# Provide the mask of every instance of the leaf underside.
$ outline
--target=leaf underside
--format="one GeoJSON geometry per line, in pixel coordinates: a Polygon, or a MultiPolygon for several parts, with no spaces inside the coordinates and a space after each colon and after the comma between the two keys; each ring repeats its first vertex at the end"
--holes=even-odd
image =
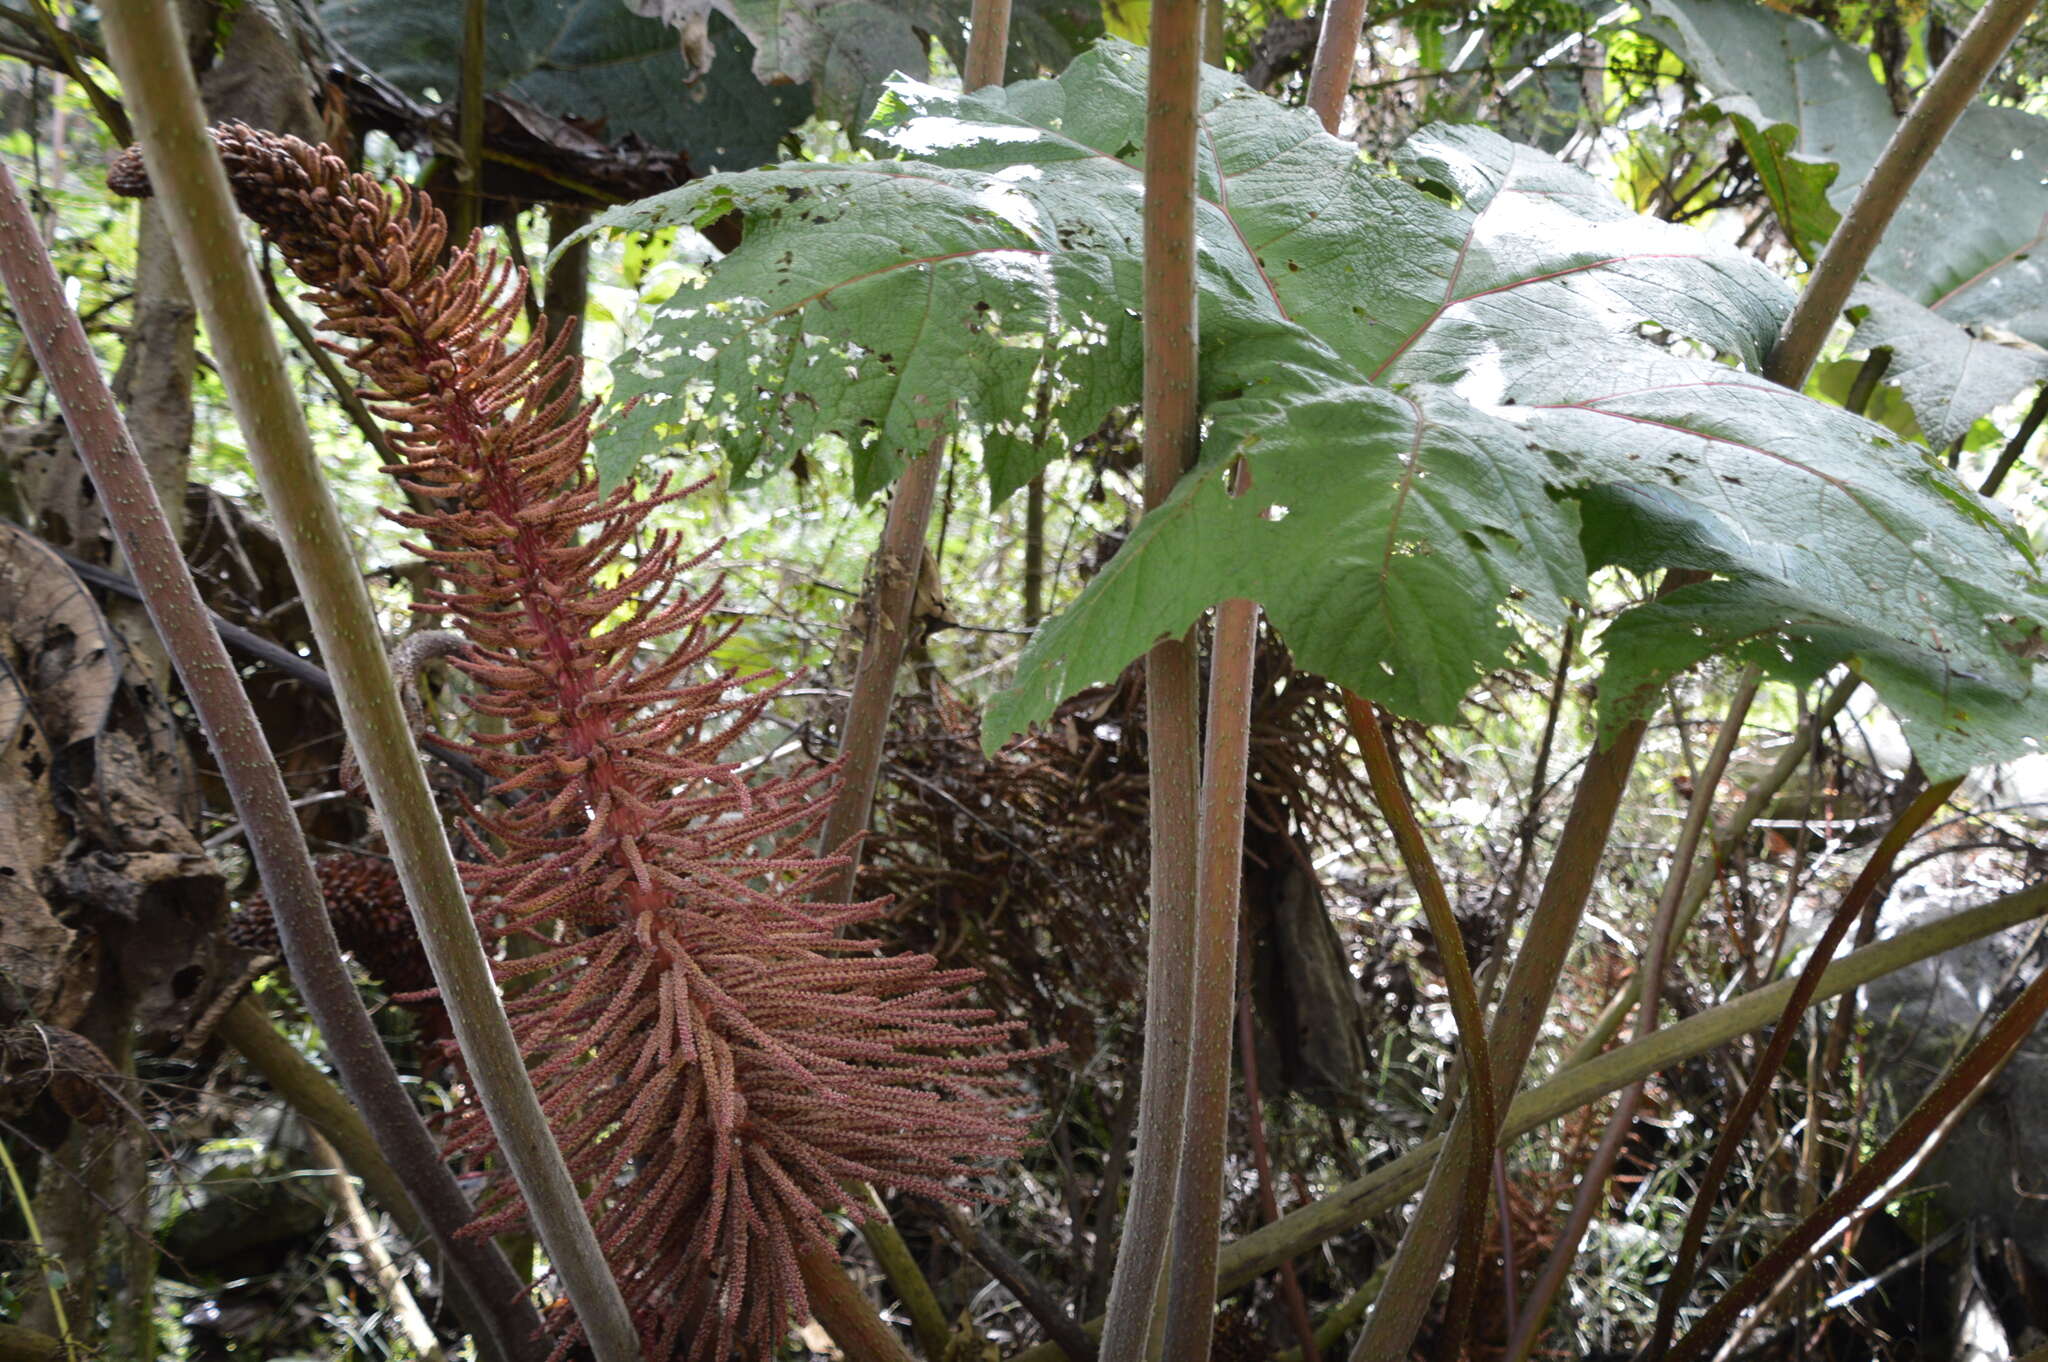
{"type": "MultiPolygon", "coordinates": [[[[762,86],[751,73],[752,47],[722,16],[711,20],[709,39],[718,57],[701,77],[693,76],[682,58],[674,29],[632,13],[618,0],[491,0],[484,53],[486,91],[516,96],[550,113],[592,125],[615,141],[634,134],[655,146],[685,153],[696,173],[756,164],[773,156],[782,137],[811,114],[810,93],[798,86],[762,86]]],[[[433,95],[452,107],[458,92],[464,6],[415,0],[324,0],[320,22],[365,66],[416,98],[433,95]]]]}

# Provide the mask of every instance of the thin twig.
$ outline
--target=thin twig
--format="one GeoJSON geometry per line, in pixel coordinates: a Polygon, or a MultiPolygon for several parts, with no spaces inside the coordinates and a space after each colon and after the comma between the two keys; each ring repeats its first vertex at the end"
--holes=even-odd
{"type": "Polygon", "coordinates": [[[1995,495],[2048,415],[2048,384],[2043,384],[2015,435],[2008,443],[1978,489],[1980,494],[1987,497],[1995,495]]]}
{"type": "Polygon", "coordinates": [[[327,348],[279,291],[273,275],[266,269],[258,272],[271,311],[282,320],[308,359],[318,369],[333,395],[384,466],[393,466],[402,462],[391,450],[381,429],[352,383],[335,363],[327,348]]]}
{"type": "MultiPolygon", "coordinates": [[[[1146,659],[1146,712],[1149,771],[1150,915],[1137,1141],[1131,1198],[1114,1272],[1101,1350],[1107,1362],[1137,1362],[1148,1355],[1180,1172],[1196,950],[1198,735],[1199,678],[1191,639],[1184,637],[1154,643],[1146,659]]],[[[1201,56],[1201,6],[1193,0],[1165,0],[1152,8],[1143,199],[1143,414],[1144,502],[1148,511],[1162,504],[1195,460],[1199,444],[1195,233],[1197,118],[1201,56]]]]}
{"type": "MultiPolygon", "coordinates": [[[[1240,988],[1237,1019],[1239,1052],[1242,1061],[1247,1120],[1261,1215],[1267,1224],[1277,1222],[1280,1218],[1266,1138],[1262,1093],[1260,1088],[1249,989],[1240,988]]],[[[1291,1258],[1280,1265],[1280,1295],[1299,1343],[1299,1353],[1306,1362],[1321,1362],[1315,1327],[1310,1319],[1294,1262],[1291,1258]]]]}
{"type": "Polygon", "coordinates": [[[1850,925],[1888,887],[1896,856],[1959,786],[1960,777],[1927,788],[1901,812],[1879,842],[1823,932],[1786,1003],[1780,1022],[1756,1064],[1741,1098],[1725,1122],[1686,1224],[1674,1266],[1659,1298],[1657,1318],[1644,1356],[1651,1362],[1664,1358],[1678,1312],[1689,1294],[1708,1220],[1727,1172],[1792,1043],[1799,1018],[1814,999],[1820,977],[1850,925]]]}
{"type": "Polygon", "coordinates": [[[954,1206],[929,1202],[959,1246],[1008,1290],[1072,1362],[1096,1362],[1097,1345],[1051,1293],[1027,1268],[991,1237],[984,1234],[969,1216],[954,1206]]]}
{"type": "Polygon", "coordinates": [[[79,58],[78,42],[57,22],[49,7],[48,0],[30,0],[33,17],[66,75],[82,87],[101,122],[117,145],[126,146],[133,140],[132,129],[123,107],[85,72],[79,58]]]}
{"type": "MultiPolygon", "coordinates": [[[[1862,684],[1860,678],[1851,674],[1838,682],[1781,750],[1771,769],[1751,785],[1740,807],[1716,829],[1711,840],[1707,864],[1690,877],[1674,926],[1676,936],[1683,938],[1728,859],[1743,842],[1758,819],[1812,751],[1819,738],[1862,684]]],[[[1599,1052],[1618,1031],[1642,994],[1643,979],[1638,973],[1616,993],[1564,1061],[1565,1066],[1580,1062],[1599,1052]]]]}
{"type": "MultiPolygon", "coordinates": [[[[1663,1028],[1643,1042],[1631,1042],[1564,1070],[1519,1094],[1504,1116],[1503,1139],[1521,1136],[1639,1080],[1716,1049],[1779,1018],[1796,982],[1782,979],[1663,1028]]],[[[1433,1137],[1315,1201],[1226,1246],[1218,1260],[1218,1293],[1237,1291],[1292,1258],[1378,1215],[1397,1209],[1426,1184],[1444,1151],[1447,1137],[1433,1137]]],[[[1904,931],[1836,961],[1822,976],[1815,1000],[1831,999],[1914,964],[2048,913],[2048,880],[1993,901],[1904,931]]],[[[1049,1342],[1023,1351],[1009,1362],[1054,1362],[1065,1354],[1049,1342]]],[[[1103,1321],[1093,1320],[1083,1327],[1096,1330],[1103,1321]]]]}
{"type": "Polygon", "coordinates": [[[330,1168],[329,1182],[372,1278],[389,1307],[402,1336],[422,1362],[446,1362],[444,1351],[358,1194],[353,1179],[343,1167],[341,1157],[316,1129],[309,1132],[310,1151],[316,1161],[330,1168]]]}
{"type": "MultiPolygon", "coordinates": [[[[1478,1148],[1492,1151],[1500,1126],[1484,1015],[1457,920],[1433,857],[1406,792],[1374,705],[1348,690],[1343,694],[1346,712],[1363,757],[1376,802],[1393,835],[1404,867],[1418,894],[1444,969],[1444,978],[1465,1059],[1466,1088],[1473,1111],[1478,1148]]],[[[1472,1317],[1480,1275],[1479,1255],[1484,1233],[1493,1159],[1489,1156],[1472,1158],[1468,1163],[1464,1204],[1459,1216],[1457,1266],[1439,1355],[1452,1360],[1461,1351],[1472,1317]]]]}

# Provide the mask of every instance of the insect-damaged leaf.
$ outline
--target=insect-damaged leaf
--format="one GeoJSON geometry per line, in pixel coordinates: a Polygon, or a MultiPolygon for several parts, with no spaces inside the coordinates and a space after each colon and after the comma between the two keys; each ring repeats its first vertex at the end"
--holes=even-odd
{"type": "MultiPolygon", "coordinates": [[[[1790,305],[1790,290],[1759,263],[1687,229],[1631,216],[1589,177],[1479,128],[1429,128],[1385,167],[1229,77],[1210,72],[1203,88],[1197,218],[1205,443],[1201,468],[1026,650],[1014,689],[989,707],[986,737],[999,740],[1232,595],[1258,599],[1303,664],[1411,716],[1448,721],[1477,675],[1504,660],[1515,614],[1551,619],[1585,588],[1580,531],[1595,558],[1640,569],[1705,564],[1783,610],[1835,622],[1834,647],[1918,658],[1879,684],[1924,689],[1935,675],[1979,677],[2017,713],[2035,704],[2015,643],[2044,612],[2030,563],[1990,512],[1944,472],[1870,424],[1645,337],[1647,326],[1738,364],[1756,364],[1790,305]]],[[[632,447],[715,437],[742,466],[774,463],[833,438],[851,450],[857,490],[871,492],[949,425],[977,436],[997,498],[1138,395],[1144,54],[1108,43],[1052,79],[967,96],[902,81],[883,102],[870,136],[904,158],[865,166],[796,165],[720,178],[608,216],[618,227],[745,217],[743,246],[660,309],[647,344],[614,371],[632,447]]],[[[1676,611],[1633,627],[1691,630],[1676,611]]]]}

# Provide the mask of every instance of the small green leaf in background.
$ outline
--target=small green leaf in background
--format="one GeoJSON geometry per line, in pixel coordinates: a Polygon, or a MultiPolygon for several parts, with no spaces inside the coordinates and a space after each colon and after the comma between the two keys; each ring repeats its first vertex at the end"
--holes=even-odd
{"type": "Polygon", "coordinates": [[[1113,37],[1141,46],[1148,42],[1150,25],[1151,7],[1150,0],[1103,0],[1103,19],[1106,33],[1113,37]]]}

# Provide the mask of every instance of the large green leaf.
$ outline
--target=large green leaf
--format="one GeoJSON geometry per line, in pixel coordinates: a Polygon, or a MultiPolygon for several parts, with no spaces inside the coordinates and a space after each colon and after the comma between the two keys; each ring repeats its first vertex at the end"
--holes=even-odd
{"type": "MultiPolygon", "coordinates": [[[[1493,400],[1588,488],[1588,550],[1597,559],[1640,571],[1679,566],[1721,574],[1714,593],[1678,594],[1626,617],[1603,646],[1631,678],[1657,674],[1659,662],[1686,666],[1733,637],[1774,636],[1754,653],[1771,671],[1799,676],[1806,664],[1782,649],[1787,638],[1817,644],[1828,661],[1849,660],[1865,668],[1882,696],[1908,720],[1924,763],[1945,773],[2014,753],[2014,737],[2043,731],[2048,699],[2035,691],[2030,656],[2048,610],[2048,591],[2032,572],[2022,536],[1921,448],[1880,427],[1725,366],[1648,350],[1592,373],[1562,360],[1520,372],[1493,400]],[[1738,633],[1724,613],[1730,600],[1741,602],[1738,633]],[[1723,613],[1702,616],[1689,603],[1709,600],[1723,613]]],[[[1638,686],[1611,682],[1603,690],[1611,719],[1638,686]]]]}
{"type": "Polygon", "coordinates": [[[1803,614],[1754,581],[1731,580],[1690,586],[1623,615],[1603,633],[1602,731],[1610,731],[1630,714],[1626,699],[1713,655],[1757,662],[1783,680],[1811,679],[1843,659],[1875,687],[1898,717],[1922,765],[1938,779],[1982,764],[2044,749],[2043,696],[2012,676],[2017,658],[2000,659],[1998,678],[1977,677],[1948,664],[1934,650],[1900,646],[1825,616],[1803,614]]]}
{"type": "MultiPolygon", "coordinates": [[[[942,410],[985,430],[995,498],[1020,486],[1053,451],[1024,420],[1042,384],[1053,384],[1054,433],[1070,442],[1094,431],[1110,408],[1136,401],[1144,65],[1138,49],[1112,43],[1079,60],[1060,78],[965,96],[906,81],[883,102],[870,138],[911,160],[862,166],[795,165],[691,186],[605,216],[596,228],[708,221],[735,209],[747,217],[743,245],[715,269],[708,287],[660,308],[642,351],[615,378],[627,451],[736,425],[738,462],[778,464],[827,433],[852,448],[857,490],[866,495],[927,446],[942,410]],[[693,395],[709,387],[727,406],[709,410],[693,395]]],[[[1769,341],[1789,295],[1765,268],[1692,232],[1628,215],[1587,178],[1479,129],[1437,129],[1410,145],[1405,168],[1441,188],[1442,198],[1359,159],[1354,148],[1230,78],[1212,72],[1202,97],[1205,136],[1199,220],[1203,343],[1212,349],[1278,320],[1311,329],[1365,376],[1388,380],[1457,375],[1479,354],[1510,365],[1569,336],[1576,347],[1653,322],[1748,359],[1769,341]]],[[[1205,357],[1205,386],[1227,392],[1243,377],[1205,357]]]]}
{"type": "MultiPolygon", "coordinates": [[[[1729,117],[1762,174],[1782,223],[1804,251],[1816,247],[1853,200],[1897,123],[1888,96],[1872,72],[1868,54],[1814,22],[1750,0],[1649,0],[1653,30],[1679,52],[1729,117]]],[[[1990,327],[2048,347],[2048,258],[2040,249],[2048,216],[2048,119],[1979,102],[1968,109],[1917,180],[1871,260],[1868,275],[1929,312],[1911,323],[1911,334],[1937,372],[1970,340],[1960,330],[1938,337],[1932,321],[1975,332],[1990,327]]],[[[1962,414],[1938,374],[1921,373],[1915,410],[1930,434],[1953,433],[1962,414]]],[[[2030,380],[2009,364],[2018,381],[1987,402],[1989,374],[1973,374],[1971,404],[1980,415],[2030,380]]]]}
{"type": "MultiPolygon", "coordinates": [[[[1197,229],[1206,435],[1200,468],[1026,650],[1015,687],[989,707],[986,736],[1000,738],[1233,595],[1258,599],[1304,664],[1416,718],[1451,720],[1478,672],[1503,661],[1517,615],[1548,619],[1585,590],[1578,522],[1591,553],[1638,570],[1694,565],[1724,575],[1764,609],[1828,622],[1806,651],[1916,659],[1880,683],[1931,692],[1929,677],[1981,677],[2014,715],[2034,704],[2019,647],[2047,610],[2029,565],[1992,511],[1886,431],[1695,354],[1754,364],[1782,321],[1790,291],[1756,262],[1691,231],[1630,216],[1585,175],[1477,128],[1427,129],[1387,168],[1368,163],[1310,119],[1214,74],[1204,87],[1197,229]]],[[[844,443],[864,493],[952,427],[979,430],[998,496],[1137,392],[1144,56],[1119,43],[1085,56],[1060,78],[967,96],[901,82],[884,101],[871,136],[905,159],[862,166],[790,165],[698,184],[609,216],[602,225],[633,227],[743,215],[743,246],[658,311],[646,344],[615,372],[630,458],[656,440],[715,440],[743,464],[773,463],[824,440],[844,443]],[[1050,442],[1032,419],[1049,390],[1050,442]]],[[[1631,622],[1638,634],[1694,633],[1677,610],[1631,622]]]]}
{"type": "MultiPolygon", "coordinates": [[[[675,31],[654,20],[631,13],[619,0],[492,0],[487,11],[485,62],[487,90],[513,95],[551,113],[598,123],[612,140],[634,135],[655,146],[685,153],[698,174],[771,160],[782,137],[811,113],[810,94],[798,86],[763,87],[750,72],[751,46],[724,18],[711,18],[707,42],[727,56],[697,79],[683,61],[675,31]]],[[[324,0],[318,14],[335,39],[368,68],[416,98],[436,98],[452,106],[458,89],[464,6],[460,4],[394,0],[324,0]]]]}
{"type": "Polygon", "coordinates": [[[2048,378],[2048,350],[1990,327],[1961,328],[1883,284],[1865,281],[1850,300],[1863,314],[1851,341],[1851,349],[1873,351],[1886,348],[1893,353],[1884,378],[1900,387],[1933,448],[1944,450],[1967,434],[1974,423],[2024,388],[2048,378]]]}
{"type": "MultiPolygon", "coordinates": [[[[649,335],[614,370],[615,427],[598,452],[607,481],[623,476],[644,451],[678,438],[715,439],[740,474],[764,462],[772,469],[827,435],[844,442],[852,454],[857,494],[864,497],[891,481],[904,462],[963,421],[982,425],[1004,449],[1022,438],[1036,388],[1054,370],[1064,388],[1052,425],[1069,442],[1094,432],[1112,407],[1137,400],[1136,324],[1114,300],[1136,292],[1135,254],[1065,250],[1027,200],[982,176],[925,165],[884,162],[859,165],[812,163],[719,178],[606,214],[594,228],[708,222],[736,210],[747,222],[742,245],[718,265],[703,289],[680,293],[655,311],[649,335]]],[[[1027,456],[1000,479],[1004,492],[1028,479],[1037,465],[1027,456]]]]}
{"type": "Polygon", "coordinates": [[[985,733],[997,739],[1043,717],[1067,694],[1114,675],[1154,638],[1183,631],[1209,605],[1234,596],[1259,600],[1303,667],[1333,677],[1409,716],[1453,720],[1477,670],[1502,663],[1515,636],[1502,607],[1555,622],[1563,600],[1585,590],[1573,506],[1548,494],[1549,470],[1511,425],[1477,412],[1447,389],[1416,385],[1397,392],[1353,378],[1325,351],[1300,337],[1278,337],[1223,357],[1263,372],[1246,395],[1210,404],[1202,465],[1137,530],[1070,609],[1040,629],[1020,662],[1015,682],[987,709],[985,733]],[[1249,470],[1248,486],[1231,495],[1239,459],[1249,470]]]}

